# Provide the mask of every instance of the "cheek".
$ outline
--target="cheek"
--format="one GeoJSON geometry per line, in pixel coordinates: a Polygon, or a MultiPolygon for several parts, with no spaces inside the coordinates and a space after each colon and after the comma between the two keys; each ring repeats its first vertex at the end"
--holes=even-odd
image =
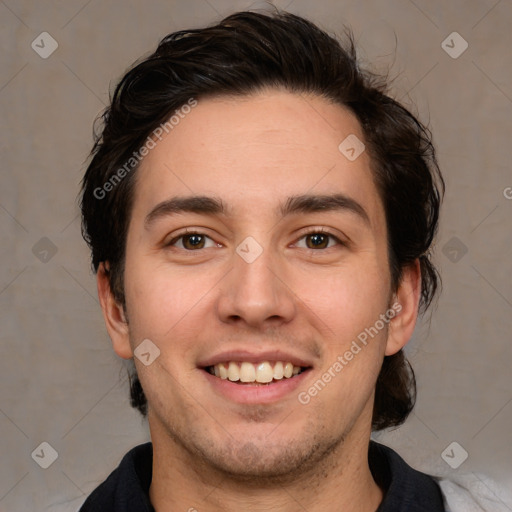
{"type": "Polygon", "coordinates": [[[144,258],[133,257],[129,262],[127,258],[125,285],[127,304],[132,333],[155,339],[162,339],[169,335],[174,328],[182,329],[189,321],[190,316],[195,310],[209,285],[204,279],[191,278],[189,274],[171,271],[163,265],[152,265],[149,259],[146,259],[145,264],[139,264],[144,258]]]}
{"type": "Polygon", "coordinates": [[[356,336],[365,328],[373,325],[380,315],[386,312],[390,295],[389,280],[384,270],[374,263],[370,265],[362,263],[360,270],[353,265],[343,266],[325,273],[319,272],[314,275],[295,280],[294,292],[313,314],[324,322],[324,330],[331,331],[330,336],[336,335],[340,342],[346,343],[347,338],[356,336]]]}
{"type": "MultiPolygon", "coordinates": [[[[225,267],[213,268],[205,265],[202,269],[188,265],[178,270],[165,262],[153,263],[149,257],[141,264],[143,260],[142,255],[127,262],[126,282],[125,286],[128,312],[130,323],[130,336],[132,345],[136,345],[146,338],[152,340],[161,350],[162,360],[166,360],[166,366],[173,371],[187,371],[191,358],[190,354],[197,350],[197,340],[204,338],[206,321],[212,326],[216,325],[215,310],[215,302],[222,279],[226,272],[225,267]],[[184,365],[176,367],[178,359],[188,364],[184,365]]],[[[196,368],[192,365],[190,369],[196,368]]]]}

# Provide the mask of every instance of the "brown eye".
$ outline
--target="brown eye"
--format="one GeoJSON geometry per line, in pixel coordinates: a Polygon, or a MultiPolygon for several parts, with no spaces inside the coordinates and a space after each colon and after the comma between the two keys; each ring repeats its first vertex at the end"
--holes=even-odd
{"type": "Polygon", "coordinates": [[[186,249],[192,249],[203,248],[205,240],[204,241],[204,236],[203,236],[199,234],[192,234],[190,235],[185,235],[181,238],[183,238],[183,244],[186,249]]]}
{"type": "Polygon", "coordinates": [[[215,242],[209,237],[201,233],[189,232],[178,236],[171,240],[167,245],[190,251],[206,248],[207,239],[211,241],[210,247],[215,246],[215,242]]]}
{"type": "Polygon", "coordinates": [[[327,248],[329,241],[329,236],[322,233],[314,233],[306,236],[306,240],[310,239],[312,247],[307,244],[309,249],[310,248],[317,248],[315,249],[322,248],[327,248]]]}
{"type": "Polygon", "coordinates": [[[310,249],[326,249],[331,247],[334,245],[344,245],[339,238],[328,232],[322,230],[310,231],[312,232],[307,233],[300,238],[300,240],[305,240],[305,248],[310,249]],[[334,241],[334,244],[329,242],[334,241]]]}

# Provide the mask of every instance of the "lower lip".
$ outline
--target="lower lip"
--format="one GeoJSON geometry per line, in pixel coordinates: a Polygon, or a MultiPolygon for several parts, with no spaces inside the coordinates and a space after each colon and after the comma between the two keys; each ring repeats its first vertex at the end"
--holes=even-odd
{"type": "Polygon", "coordinates": [[[268,404],[277,402],[294,392],[304,381],[310,372],[310,368],[291,378],[284,378],[278,381],[274,381],[267,385],[238,384],[227,379],[222,379],[211,374],[205,370],[201,370],[207,381],[212,387],[215,393],[234,402],[242,404],[268,404]]]}

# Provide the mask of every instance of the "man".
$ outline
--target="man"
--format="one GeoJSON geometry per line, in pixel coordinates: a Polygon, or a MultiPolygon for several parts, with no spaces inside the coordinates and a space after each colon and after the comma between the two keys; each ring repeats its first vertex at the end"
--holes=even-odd
{"type": "Polygon", "coordinates": [[[155,52],[127,73],[116,88],[84,179],[82,195],[83,233],[90,246],[102,310],[115,353],[135,363],[131,384],[132,403],[148,420],[152,442],[132,449],[111,476],[88,497],[81,511],[280,511],[435,512],[445,510],[439,486],[433,478],[413,470],[392,450],[370,440],[370,432],[401,424],[415,405],[415,381],[401,350],[412,336],[419,311],[428,307],[437,288],[437,273],[429,259],[444,185],[427,130],[406,110],[386,95],[380,79],[359,69],[351,38],[346,49],[310,22],[288,13],[263,14],[239,12],[208,28],[177,32],[163,39],[155,52]]]}

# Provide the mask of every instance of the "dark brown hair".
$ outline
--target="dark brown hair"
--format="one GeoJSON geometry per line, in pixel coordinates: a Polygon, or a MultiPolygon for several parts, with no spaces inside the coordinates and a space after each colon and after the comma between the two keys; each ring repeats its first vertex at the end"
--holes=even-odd
{"type": "MultiPolygon", "coordinates": [[[[278,87],[297,93],[311,93],[349,108],[360,122],[371,161],[374,179],[386,211],[391,279],[394,290],[398,289],[403,269],[419,259],[422,281],[420,308],[422,312],[428,308],[437,290],[440,276],[430,260],[430,250],[437,228],[441,198],[444,192],[444,182],[437,163],[430,132],[415,116],[387,94],[387,79],[360,69],[352,36],[347,31],[347,41],[344,46],[308,20],[276,9],[273,13],[238,12],[211,27],[174,32],[160,42],[155,52],[130,69],[115,88],[110,105],[102,115],[102,132],[96,135],[90,163],[83,178],[81,199],[83,236],[91,248],[93,269],[97,271],[100,262],[108,262],[111,288],[117,301],[125,306],[123,282],[126,236],[132,206],[136,161],[130,169],[126,165],[152,132],[192,98],[199,100],[206,97],[247,95],[267,87],[278,87]],[[104,188],[108,181],[113,187],[104,188]]],[[[377,381],[372,428],[378,430],[403,423],[414,406],[416,393],[414,373],[401,351],[385,358],[377,381]]],[[[132,403],[143,415],[147,415],[147,401],[133,365],[130,381],[132,403]]]]}

